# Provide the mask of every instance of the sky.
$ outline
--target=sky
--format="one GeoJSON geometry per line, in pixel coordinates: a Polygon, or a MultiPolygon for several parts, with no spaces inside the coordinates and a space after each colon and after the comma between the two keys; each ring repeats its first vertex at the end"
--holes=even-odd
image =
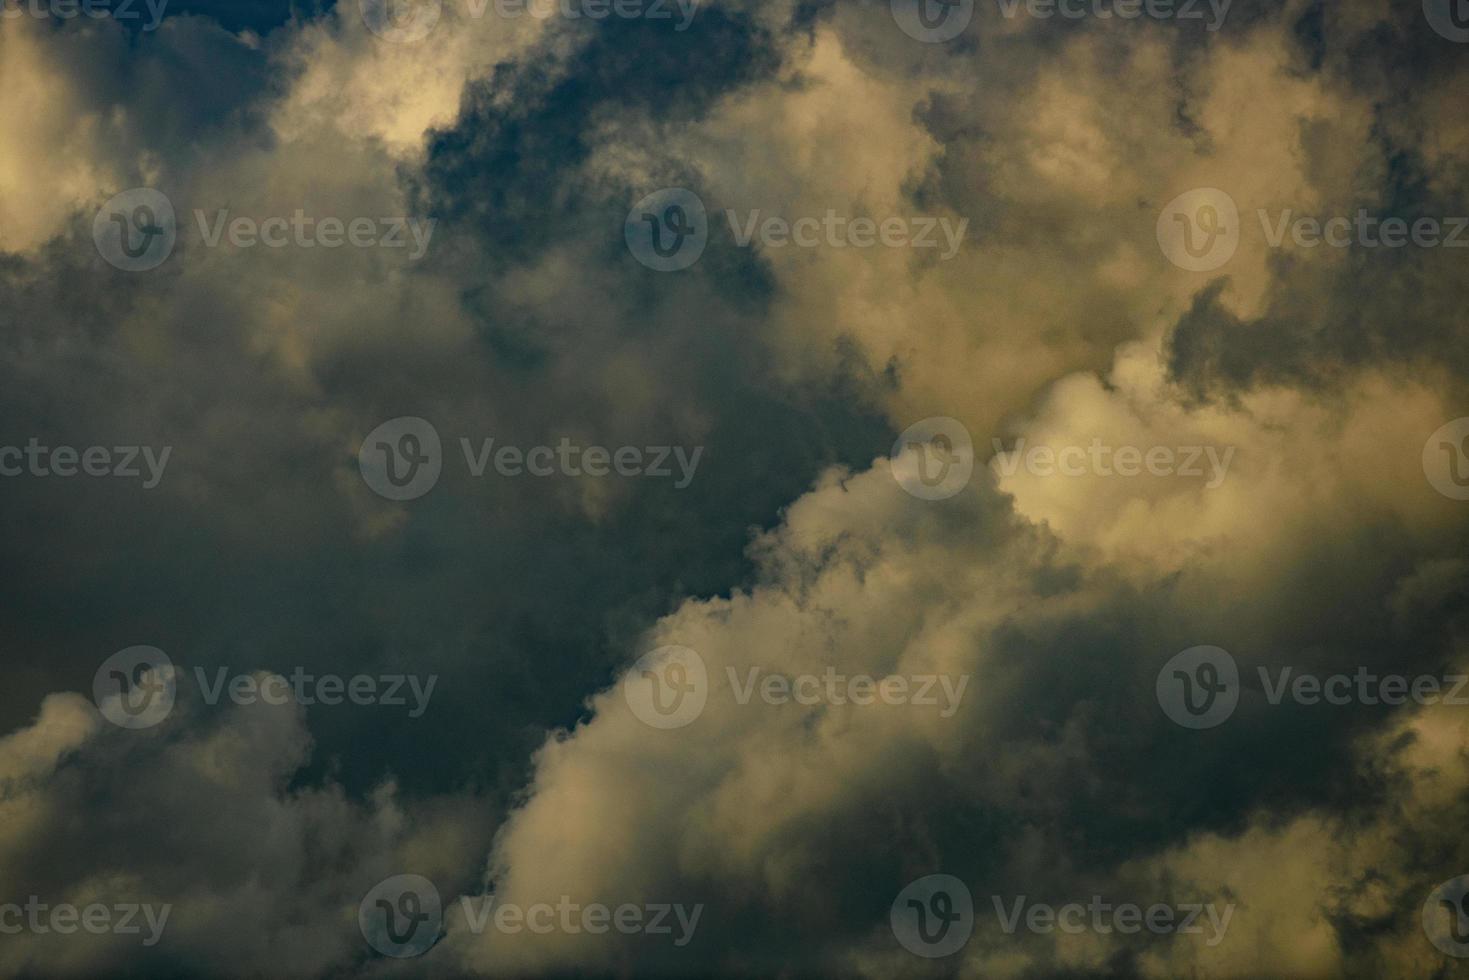
{"type": "Polygon", "coordinates": [[[358,0],[3,0],[0,4],[0,520],[0,977],[153,977],[1421,978],[1458,976],[1469,950],[1469,265],[1469,5],[1462,0],[358,0]]]}

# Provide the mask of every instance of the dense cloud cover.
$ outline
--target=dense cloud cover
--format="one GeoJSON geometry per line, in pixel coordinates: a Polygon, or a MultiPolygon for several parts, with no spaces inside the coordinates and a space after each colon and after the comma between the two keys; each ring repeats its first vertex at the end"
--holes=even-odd
{"type": "Polygon", "coordinates": [[[0,975],[964,976],[1449,977],[1469,950],[1469,907],[1434,889],[1469,873],[1469,687],[1449,698],[1469,657],[1469,421],[1469,335],[1469,128],[1461,118],[1469,55],[1446,5],[1373,1],[1195,4],[1202,16],[1116,16],[1112,5],[961,0],[953,38],[920,40],[940,3],[662,2],[667,19],[443,0],[425,37],[401,36],[413,14],[354,1],[333,8],[171,4],[162,20],[23,14],[0,19],[0,610],[0,975]],[[638,246],[642,199],[670,187],[704,208],[698,260],[668,272],[638,246]],[[912,476],[900,432],[935,417],[973,441],[973,475],[944,495],[912,476]],[[1201,646],[1228,652],[1231,713],[1206,728],[1177,713],[1173,658],[1201,646]],[[115,194],[156,189],[173,209],[117,212],[170,231],[167,258],[139,272],[103,243],[115,194]],[[37,927],[31,898],[52,906],[131,903],[168,912],[157,933],[37,927]],[[905,924],[910,910],[943,918],[961,890],[907,905],[910,884],[938,873],[964,883],[967,940],[934,956],[905,924]],[[409,458],[423,446],[421,418],[442,443],[432,490],[399,501],[368,459],[383,444],[409,458]],[[1123,928],[1097,905],[1200,909],[1197,928],[1123,928]],[[140,645],[165,652],[172,669],[120,673],[123,701],[100,692],[114,654],[140,645]],[[380,891],[404,874],[427,879],[443,914],[380,891]],[[80,472],[90,446],[135,461],[137,477],[80,472]],[[169,693],[166,717],[129,714],[131,686],[169,693]],[[1396,676],[1441,685],[1438,697],[1381,696],[1396,676]],[[422,914],[429,932],[399,943],[393,916],[422,914]],[[1080,904],[1076,930],[1025,912],[1080,904]]]}

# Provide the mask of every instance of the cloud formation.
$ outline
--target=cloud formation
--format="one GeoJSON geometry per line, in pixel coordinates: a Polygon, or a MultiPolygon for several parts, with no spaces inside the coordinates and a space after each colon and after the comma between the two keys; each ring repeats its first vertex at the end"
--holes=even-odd
{"type": "Polygon", "coordinates": [[[29,930],[0,940],[0,969],[17,975],[332,974],[958,976],[1426,976],[1452,969],[1424,918],[1435,887],[1464,873],[1465,727],[1456,704],[1280,697],[1282,674],[1454,678],[1465,666],[1465,505],[1436,482],[1434,433],[1465,412],[1464,283],[1455,246],[1300,245],[1291,221],[1469,216],[1460,52],[1416,6],[1236,3],[1217,32],[1185,19],[1036,17],[980,2],[954,41],[922,44],[887,4],[701,3],[691,18],[518,16],[445,0],[427,38],[397,44],[354,2],[281,20],[176,12],[150,33],[109,20],[18,18],[0,26],[0,446],[170,446],[158,486],[30,473],[3,478],[0,565],[14,600],[0,609],[12,680],[0,696],[0,902],[132,902],[173,909],[161,938],[29,930]],[[194,672],[434,675],[437,693],[419,718],[381,705],[236,703],[207,697],[194,672]],[[494,446],[675,446],[702,454],[686,486],[613,474],[476,475],[471,450],[494,446]],[[1213,944],[1184,931],[1006,928],[999,907],[1093,899],[1231,909],[1213,944]],[[136,643],[161,647],[181,668],[176,710],[147,730],[115,727],[85,697],[104,658],[136,643]],[[146,185],[167,195],[178,240],[156,270],[128,273],[93,244],[94,217],[114,194],[146,185]],[[898,432],[940,415],[968,431],[977,463],[966,487],[938,501],[905,493],[888,453],[898,432]],[[385,878],[428,878],[443,899],[442,939],[397,960],[358,929],[359,903],[385,878]],[[929,874],[954,875],[973,895],[972,935],[950,957],[915,957],[894,930],[894,899],[929,874]],[[1216,728],[1182,728],[1159,703],[1159,672],[1180,650],[1221,647],[1238,669],[1237,706],[1216,728]],[[442,474],[418,500],[384,500],[358,466],[368,433],[411,415],[439,436],[442,474]],[[311,219],[422,222],[421,254],[387,247],[213,244],[211,227],[311,219]],[[688,269],[657,272],[627,242],[633,202],[676,186],[701,204],[708,242],[688,269]],[[682,944],[652,929],[503,928],[474,918],[481,904],[700,909],[682,944]],[[1162,239],[1169,204],[1202,187],[1226,213],[1227,258],[1203,272],[1181,267],[1162,239]],[[704,706],[679,726],[650,725],[634,691],[686,683],[644,656],[672,646],[692,651],[704,706]],[[814,244],[740,229],[830,216],[846,230],[814,244]],[[956,231],[945,249],[882,245],[888,220],[956,231]]]}

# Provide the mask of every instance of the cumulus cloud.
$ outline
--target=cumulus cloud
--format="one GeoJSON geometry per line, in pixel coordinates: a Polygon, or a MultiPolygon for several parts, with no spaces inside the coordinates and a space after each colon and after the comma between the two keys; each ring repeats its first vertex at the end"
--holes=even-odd
{"type": "Polygon", "coordinates": [[[251,976],[281,966],[291,975],[312,975],[361,958],[361,938],[356,929],[356,905],[376,882],[408,864],[448,884],[467,876],[457,854],[484,845],[486,813],[467,798],[403,800],[392,780],[384,782],[365,799],[351,800],[336,781],[297,782],[313,748],[299,705],[234,706],[217,720],[182,713],[151,729],[132,731],[109,725],[82,696],[65,692],[48,697],[37,720],[0,743],[6,825],[0,864],[6,871],[6,901],[23,906],[33,896],[48,907],[133,904],[152,907],[158,928],[140,933],[26,930],[7,936],[3,957],[6,973],[63,975],[186,970],[251,976]]]}
{"type": "Polygon", "coordinates": [[[902,33],[886,4],[703,3],[691,22],[518,16],[447,2],[429,38],[398,44],[372,33],[355,2],[256,31],[186,14],[140,35],[109,21],[7,20],[0,36],[0,445],[169,445],[173,462],[159,486],[7,476],[0,567],[14,598],[0,612],[15,679],[0,695],[0,868],[10,901],[170,903],[167,942],[31,933],[0,943],[4,971],[24,974],[429,972],[1060,976],[1428,975],[1443,965],[1417,918],[1430,889],[1463,868],[1464,730],[1452,706],[1272,703],[1273,673],[1450,675],[1465,663],[1463,507],[1424,478],[1424,440],[1464,410],[1463,284],[1453,248],[1306,248],[1269,240],[1282,216],[1462,214],[1468,146],[1456,113],[1464,65],[1412,8],[1240,3],[1218,33],[1179,21],[1010,17],[981,2],[960,40],[927,46],[902,33]],[[144,642],[199,670],[434,674],[439,694],[422,718],[338,705],[210,705],[190,683],[167,724],[139,732],[108,725],[79,694],[106,655],[144,642]],[[1230,903],[1234,919],[1217,945],[1180,935],[1003,931],[990,901],[1067,901],[1230,903]],[[476,476],[462,446],[698,446],[703,463],[688,485],[563,473],[544,478],[476,476]],[[477,929],[474,901],[675,904],[702,910],[688,943],[649,933],[477,929]],[[421,958],[388,963],[364,944],[354,917],[363,894],[396,873],[428,876],[445,898],[445,938],[421,958]],[[433,229],[420,256],[390,249],[212,245],[210,228],[295,215],[414,219],[433,229]],[[92,215],[114,193],[145,184],[169,195],[180,235],[168,262],[144,275],[113,268],[92,246],[92,215]],[[888,911],[908,882],[941,871],[967,882],[978,914],[963,952],[930,962],[900,947],[888,911]],[[1236,713],[1216,729],[1186,731],[1161,711],[1154,682],[1169,657],[1200,644],[1229,650],[1242,676],[1236,713]],[[931,415],[967,426],[980,466],[957,496],[927,501],[903,492],[886,454],[897,432],[931,415]],[[385,501],[358,474],[365,435],[399,415],[427,418],[442,438],[443,476],[421,500],[385,501]],[[677,275],[645,268],[622,241],[632,203],[670,185],[698,195],[710,222],[704,255],[677,275]],[[1238,209],[1233,256],[1204,273],[1176,267],[1154,236],[1165,204],[1197,187],[1218,188],[1238,209]],[[828,216],[959,229],[948,250],[743,240],[748,221],[828,216]],[[650,726],[630,698],[654,649],[692,649],[709,681],[704,709],[680,728],[650,726]],[[851,697],[854,676],[904,679],[897,703],[851,697]],[[761,694],[768,678],[820,678],[815,701],[761,694]]]}

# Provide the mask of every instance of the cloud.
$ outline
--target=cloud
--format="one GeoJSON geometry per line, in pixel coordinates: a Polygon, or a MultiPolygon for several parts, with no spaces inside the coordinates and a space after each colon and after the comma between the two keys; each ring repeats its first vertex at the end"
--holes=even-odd
{"type": "Polygon", "coordinates": [[[7,973],[405,972],[873,975],[1423,975],[1439,964],[1415,919],[1430,887],[1461,872],[1462,726],[1444,709],[1270,705],[1259,671],[1445,673],[1464,663],[1464,516],[1423,474],[1423,442],[1463,406],[1462,288],[1453,249],[1275,248],[1263,231],[1282,214],[1451,214],[1464,208],[1466,144],[1455,114],[1462,69],[1409,9],[1241,4],[1217,36],[1154,22],[1009,20],[981,4],[962,40],[925,46],[898,30],[886,5],[709,3],[690,24],[471,16],[455,3],[419,45],[385,42],[348,3],[258,36],[187,15],[136,38],[111,23],[12,21],[0,36],[0,320],[0,444],[172,446],[168,475],[153,491],[108,480],[6,479],[0,574],[14,584],[0,621],[16,670],[0,699],[0,869],[16,894],[80,903],[119,897],[174,905],[166,944],[33,934],[3,945],[7,973]],[[373,709],[207,705],[186,685],[176,718],[142,733],[112,728],[77,694],[106,655],[137,642],[160,645],[186,670],[435,674],[439,692],[422,720],[373,709]],[[1235,902],[1237,919],[1217,947],[1180,937],[1000,933],[987,917],[955,960],[921,963],[895,944],[888,907],[907,882],[941,870],[966,880],[984,917],[991,897],[1235,902]],[[688,488],[632,479],[474,477],[461,448],[501,445],[699,446],[703,462],[688,488]],[[687,947],[648,934],[471,931],[459,896],[510,902],[698,903],[704,911],[687,947]],[[386,249],[210,246],[199,222],[295,215],[433,220],[420,261],[386,249]],[[355,903],[381,878],[410,872],[434,879],[447,902],[448,937],[420,961],[384,965],[360,942],[355,903]],[[760,215],[966,221],[952,256],[915,249],[742,244],[730,225],[760,215]],[[146,183],[174,201],[181,237],[166,264],[141,276],[108,266],[90,240],[94,210],[115,192],[146,183]],[[902,492],[884,455],[897,431],[937,414],[966,424],[984,465],[953,499],[925,502],[902,492]],[[1244,677],[1237,714],[1216,730],[1171,724],[1154,695],[1158,669],[1182,649],[1207,643],[1231,651],[1244,677]],[[445,448],[441,481],[421,500],[388,502],[361,480],[356,455],[366,433],[405,414],[431,421],[445,448]],[[711,220],[704,256],[677,275],[643,267],[622,241],[632,203],[667,185],[697,193],[711,220]],[[1170,263],[1154,234],[1162,206],[1196,186],[1224,189],[1239,207],[1238,249],[1220,269],[1195,274],[1170,263]],[[674,643],[696,651],[710,676],[709,703],[685,728],[650,728],[623,695],[642,653],[674,643]],[[741,700],[741,690],[768,675],[962,679],[945,705],[741,700]],[[1201,474],[1045,473],[994,450],[1200,448],[1201,474]]]}
{"type": "Polygon", "coordinates": [[[458,854],[482,845],[486,815],[480,806],[464,797],[404,801],[391,781],[384,782],[366,800],[352,801],[332,779],[302,783],[295,779],[313,750],[300,706],[234,706],[217,720],[182,713],[149,730],[129,731],[106,724],[78,694],[49,696],[34,724],[7,737],[0,747],[0,770],[7,774],[2,805],[7,817],[0,863],[6,870],[7,900],[22,904],[32,895],[48,906],[128,903],[170,907],[160,940],[144,945],[145,935],[27,930],[6,938],[4,970],[62,975],[190,970],[250,976],[285,964],[292,975],[314,975],[362,956],[355,920],[357,903],[377,881],[409,865],[448,884],[465,875],[458,854]]]}

